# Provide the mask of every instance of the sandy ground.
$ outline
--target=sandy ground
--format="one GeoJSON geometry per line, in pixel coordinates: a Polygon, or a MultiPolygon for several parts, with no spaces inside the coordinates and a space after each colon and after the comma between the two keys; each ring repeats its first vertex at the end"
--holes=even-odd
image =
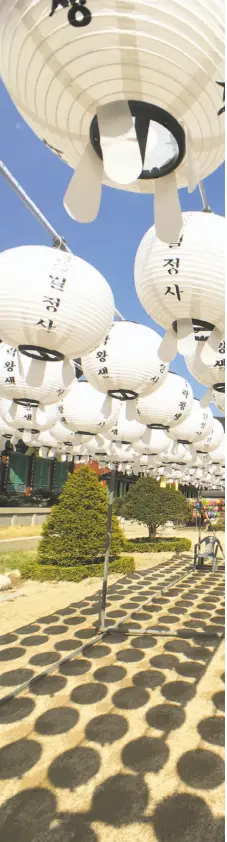
{"type": "Polygon", "coordinates": [[[11,692],[16,685],[36,675],[50,664],[75,650],[75,658],[50,675],[36,682],[24,693],[0,705],[0,839],[4,842],[107,842],[162,842],[224,842],[223,743],[224,643],[213,635],[223,633],[224,613],[224,563],[220,559],[217,573],[213,574],[209,565],[202,571],[192,574],[190,554],[185,554],[179,559],[159,554],[136,561],[144,568],[128,576],[110,576],[107,607],[107,623],[125,621],[120,632],[112,632],[81,656],[76,656],[76,648],[96,634],[100,580],[87,580],[81,583],[24,583],[19,598],[1,604],[0,673],[0,698],[11,692]],[[133,613],[129,624],[124,620],[128,611],[133,613]]]}

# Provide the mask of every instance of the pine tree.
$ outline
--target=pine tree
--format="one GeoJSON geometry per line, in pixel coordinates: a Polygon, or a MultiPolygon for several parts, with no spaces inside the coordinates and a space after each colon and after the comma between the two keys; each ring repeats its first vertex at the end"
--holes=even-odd
{"type": "MultiPolygon", "coordinates": [[[[75,473],[69,474],[60,496],[58,504],[53,507],[43,526],[42,535],[38,550],[38,558],[41,563],[51,563],[66,566],[88,562],[100,561],[104,558],[105,548],[106,524],[108,500],[107,489],[100,484],[97,474],[91,467],[82,465],[75,473]]],[[[113,513],[110,558],[115,559],[123,548],[123,535],[117,517],[113,513]]]]}

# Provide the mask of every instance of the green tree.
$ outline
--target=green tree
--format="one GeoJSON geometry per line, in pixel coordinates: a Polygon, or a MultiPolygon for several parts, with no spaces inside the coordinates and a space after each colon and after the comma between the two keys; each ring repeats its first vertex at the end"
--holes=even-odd
{"type": "MultiPolygon", "coordinates": [[[[58,504],[53,507],[43,526],[42,535],[38,550],[38,558],[41,563],[50,563],[66,566],[84,562],[92,562],[103,559],[105,551],[105,542],[108,499],[107,489],[101,485],[95,472],[91,467],[82,465],[75,473],[69,475],[61,493],[58,504]]],[[[113,513],[110,558],[115,559],[123,548],[124,537],[117,518],[113,513]]]]}
{"type": "Polygon", "coordinates": [[[142,477],[131,485],[129,490],[125,496],[116,501],[115,510],[118,514],[126,519],[133,520],[146,524],[149,530],[149,537],[155,537],[157,528],[168,520],[185,522],[190,516],[190,507],[186,499],[182,494],[171,487],[167,488],[161,488],[158,482],[153,477],[142,477]]]}

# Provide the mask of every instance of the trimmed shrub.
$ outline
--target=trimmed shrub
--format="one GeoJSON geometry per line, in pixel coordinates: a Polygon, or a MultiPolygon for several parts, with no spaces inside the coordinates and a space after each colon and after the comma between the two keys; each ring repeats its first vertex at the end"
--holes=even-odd
{"type": "MultiPolygon", "coordinates": [[[[103,573],[103,563],[99,563],[86,565],[77,565],[68,567],[52,565],[43,565],[29,560],[20,565],[22,579],[30,579],[42,581],[66,581],[79,582],[88,577],[102,577],[103,573]]],[[[135,568],[134,557],[123,557],[109,563],[109,573],[125,573],[134,572],[135,568]]]]}
{"type": "MultiPolygon", "coordinates": [[[[38,549],[38,560],[43,564],[51,564],[65,567],[88,562],[89,566],[96,560],[104,558],[105,548],[106,525],[108,501],[107,489],[101,485],[95,471],[89,466],[82,465],[74,474],[69,474],[59,499],[58,505],[53,507],[43,526],[42,537],[38,549]]],[[[110,552],[110,559],[118,557],[124,545],[124,536],[117,518],[113,512],[110,552]]]]}
{"type": "Polygon", "coordinates": [[[129,520],[135,520],[147,525],[149,532],[149,537],[155,536],[157,528],[166,523],[167,519],[177,522],[186,522],[190,516],[191,512],[191,508],[188,502],[181,492],[177,491],[171,487],[166,488],[162,488],[154,478],[149,476],[139,478],[136,482],[131,485],[126,495],[115,501],[115,510],[118,515],[129,520]]]}
{"type": "Polygon", "coordinates": [[[141,542],[134,539],[125,539],[124,546],[124,550],[125,552],[134,550],[134,552],[145,553],[171,552],[175,550],[177,552],[188,551],[191,549],[192,543],[190,539],[185,538],[181,538],[175,539],[168,538],[164,539],[160,539],[146,542],[141,542]]]}

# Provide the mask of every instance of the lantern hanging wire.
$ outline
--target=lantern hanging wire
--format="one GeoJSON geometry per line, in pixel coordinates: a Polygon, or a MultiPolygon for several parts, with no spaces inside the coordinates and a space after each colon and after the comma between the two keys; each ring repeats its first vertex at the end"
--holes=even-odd
{"type": "MultiPolygon", "coordinates": [[[[52,237],[53,247],[68,253],[72,253],[65,240],[61,235],[59,235],[53,227],[17,181],[1,160],[0,163],[0,173],[9,185],[36,219],[44,228],[48,234],[52,237]]],[[[115,308],[115,315],[121,320],[125,320],[122,314],[115,308]]]]}

